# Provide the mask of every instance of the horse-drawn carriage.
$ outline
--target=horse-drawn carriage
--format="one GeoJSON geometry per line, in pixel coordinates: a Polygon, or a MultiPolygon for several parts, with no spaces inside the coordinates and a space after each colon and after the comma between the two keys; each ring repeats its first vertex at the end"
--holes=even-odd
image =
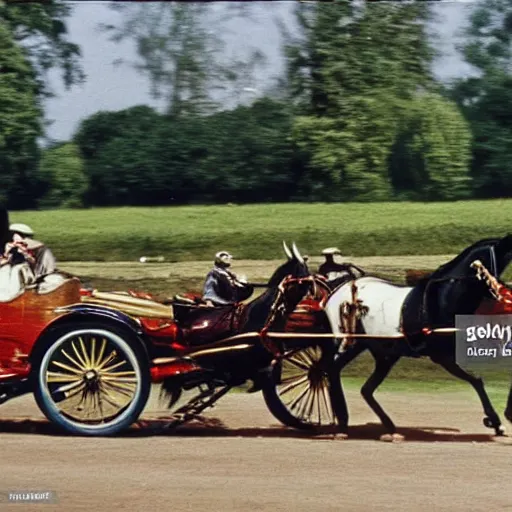
{"type": "MultiPolygon", "coordinates": [[[[291,251],[284,243],[287,260],[271,275],[265,292],[248,303],[215,308],[181,296],[165,305],[147,294],[85,290],[77,278],[61,274],[31,284],[23,283],[23,262],[11,268],[5,278],[15,276],[20,286],[18,293],[0,298],[0,403],[30,392],[47,418],[69,432],[81,435],[113,435],[137,421],[148,400],[152,383],[160,383],[167,396],[172,415],[168,426],[177,426],[197,416],[234,387],[253,381],[252,391],[261,390],[271,413],[286,426],[308,429],[331,428],[343,430],[347,428],[348,414],[340,378],[341,368],[367,348],[376,359],[376,369],[363,388],[363,395],[390,433],[396,428],[373,398],[373,392],[399,358],[407,353],[408,343],[419,339],[424,345],[415,354],[427,356],[476,388],[486,412],[485,424],[501,433],[500,422],[479,380],[464,372],[455,362],[454,317],[458,314],[471,314],[482,310],[489,314],[512,313],[512,294],[498,279],[512,256],[512,236],[480,241],[412,288],[400,287],[368,275],[331,288],[321,277],[312,275],[294,243],[291,251]],[[184,391],[196,392],[181,404],[184,391]]],[[[512,392],[504,415],[512,421],[512,392]]],[[[0,293],[4,285],[0,275],[0,293]]]]}
{"type": "Polygon", "coordinates": [[[253,390],[261,390],[272,413],[284,423],[301,429],[336,424],[338,400],[333,369],[334,345],[332,341],[320,344],[307,336],[297,339],[289,336],[288,314],[301,302],[305,308],[302,318],[315,314],[308,301],[314,282],[300,253],[294,244],[288,260],[274,272],[264,293],[247,304],[215,307],[178,297],[169,304],[160,303],[147,294],[85,290],[77,278],[59,274],[52,289],[48,290],[47,281],[28,283],[21,278],[26,261],[11,267],[5,278],[17,276],[18,292],[0,299],[0,403],[26,393],[33,393],[39,407],[49,420],[71,433],[82,435],[111,435],[128,427],[137,420],[147,403],[152,383],[160,383],[168,398],[170,408],[179,405],[183,391],[195,391],[192,397],[174,411],[168,426],[177,426],[195,417],[234,387],[253,381],[253,390]],[[302,374],[300,396],[287,408],[275,386],[286,386],[286,380],[279,381],[284,360],[302,374]],[[275,339],[278,331],[283,335],[275,339]]]}

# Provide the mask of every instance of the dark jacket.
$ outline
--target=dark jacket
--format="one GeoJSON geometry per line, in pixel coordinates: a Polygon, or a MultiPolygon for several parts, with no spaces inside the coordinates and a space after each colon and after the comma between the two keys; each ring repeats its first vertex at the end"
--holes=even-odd
{"type": "Polygon", "coordinates": [[[209,300],[216,304],[233,304],[244,300],[250,297],[254,291],[254,287],[250,284],[241,282],[235,274],[226,269],[216,265],[207,275],[205,282],[203,293],[203,300],[209,300]]]}

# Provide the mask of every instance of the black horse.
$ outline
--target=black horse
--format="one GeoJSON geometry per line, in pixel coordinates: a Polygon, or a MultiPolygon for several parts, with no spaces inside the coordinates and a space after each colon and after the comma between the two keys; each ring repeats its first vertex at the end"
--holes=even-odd
{"type": "MultiPolygon", "coordinates": [[[[374,392],[402,356],[428,357],[454,376],[471,384],[480,398],[485,415],[484,425],[495,430],[497,436],[503,433],[500,420],[485,390],[483,380],[467,372],[456,363],[456,335],[441,333],[435,329],[455,327],[455,315],[466,315],[478,313],[479,306],[486,300],[495,300],[488,285],[478,278],[472,263],[479,259],[497,281],[512,259],[512,234],[501,238],[491,238],[482,240],[470,246],[455,258],[418,283],[414,288],[400,287],[372,277],[362,277],[355,281],[360,290],[358,297],[365,303],[372,295],[372,284],[374,293],[378,286],[389,286],[389,296],[401,295],[405,297],[392,305],[400,308],[401,329],[406,339],[394,338],[370,337],[374,332],[364,327],[365,319],[358,319],[356,333],[371,335],[367,338],[359,338],[343,352],[339,354],[336,364],[340,372],[349,363],[365,350],[369,350],[375,361],[375,369],[361,389],[362,396],[381,421],[388,433],[395,434],[396,428],[393,422],[374,398],[374,392]]],[[[345,284],[331,296],[327,305],[334,314],[343,294],[340,290],[351,285],[345,284]]],[[[348,414],[345,402],[344,411],[338,419],[342,430],[346,429],[348,422],[348,414]]],[[[512,386],[504,416],[512,422],[512,386]]]]}

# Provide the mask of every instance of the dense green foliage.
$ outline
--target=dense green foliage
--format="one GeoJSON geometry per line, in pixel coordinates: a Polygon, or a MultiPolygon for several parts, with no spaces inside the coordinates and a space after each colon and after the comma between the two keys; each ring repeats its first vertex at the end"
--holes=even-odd
{"type": "Polygon", "coordinates": [[[85,175],[83,162],[78,147],[74,144],[70,143],[66,143],[47,150],[43,154],[41,161],[41,174],[40,178],[48,191],[42,197],[40,202],[42,206],[52,208],[60,207],[65,208],[75,208],[83,206],[84,196],[88,189],[88,181],[85,175]]]}
{"type": "Polygon", "coordinates": [[[165,100],[163,113],[141,104],[118,112],[98,112],[83,120],[72,138],[40,152],[37,142],[43,131],[44,119],[41,99],[50,93],[46,71],[59,67],[67,87],[84,79],[79,63],[80,49],[69,40],[65,22],[70,13],[70,4],[57,0],[40,4],[6,4],[0,0],[0,66],[0,198],[10,209],[97,206],[132,206],[305,201],[345,202],[398,201],[445,201],[512,196],[512,50],[512,4],[510,0],[481,1],[475,7],[460,52],[479,73],[451,84],[440,84],[431,73],[435,55],[428,29],[434,6],[426,2],[309,2],[296,4],[298,33],[283,40],[286,70],[276,87],[256,92],[250,103],[241,98],[264,59],[259,51],[250,51],[243,59],[225,54],[222,14],[244,16],[252,7],[240,4],[221,12],[212,6],[175,3],[147,5],[113,4],[119,16],[113,18],[114,25],[102,26],[117,41],[132,40],[137,52],[136,68],[148,78],[153,96],[165,100]]]}
{"type": "Polygon", "coordinates": [[[80,50],[78,46],[68,40],[65,19],[71,14],[71,6],[62,0],[51,0],[46,2],[26,2],[12,3],[0,1],[0,20],[12,33],[15,42],[24,49],[30,61],[35,73],[35,77],[40,95],[51,95],[47,80],[47,71],[59,67],[62,72],[62,79],[66,87],[79,83],[85,78],[79,63],[80,50]]]}
{"type": "Polygon", "coordinates": [[[238,258],[261,259],[283,258],[281,240],[296,241],[302,252],[317,256],[323,248],[336,245],[348,256],[453,254],[481,238],[504,235],[510,231],[510,215],[512,200],[427,203],[403,202],[364,204],[293,203],[273,204],[128,208],[97,208],[89,210],[70,210],[11,212],[12,222],[25,222],[32,226],[38,236],[50,245],[59,260],[137,261],[142,255],[164,255],[168,261],[210,260],[219,249],[229,250],[238,258]]]}
{"type": "Polygon", "coordinates": [[[467,40],[461,48],[466,60],[479,71],[478,76],[458,81],[453,90],[453,95],[458,101],[465,115],[470,122],[474,133],[473,159],[472,172],[474,179],[474,189],[477,196],[484,197],[510,197],[512,193],[512,2],[508,0],[490,0],[478,4],[471,17],[471,23],[467,30],[467,40]]]}
{"type": "Polygon", "coordinates": [[[200,200],[251,202],[265,200],[287,200],[295,184],[291,167],[293,160],[293,147],[283,134],[289,133],[292,120],[284,105],[270,99],[260,99],[250,107],[241,106],[231,111],[220,112],[205,118],[162,116],[146,106],[134,107],[122,112],[100,112],[83,122],[75,138],[86,163],[86,173],[90,181],[89,202],[96,205],[141,205],[183,203],[200,200]]]}
{"type": "Polygon", "coordinates": [[[12,32],[8,25],[0,24],[0,184],[0,201],[5,202],[8,207],[14,207],[29,208],[34,206],[34,197],[37,193],[35,171],[40,153],[37,144],[37,137],[42,133],[41,118],[42,114],[37,96],[37,88],[33,70],[23,49],[16,45],[13,39],[12,32]]]}
{"type": "MultiPolygon", "coordinates": [[[[35,208],[44,188],[44,178],[39,171],[41,154],[38,144],[38,138],[43,135],[44,114],[41,99],[51,94],[47,80],[47,71],[60,67],[65,85],[70,86],[81,81],[83,74],[78,64],[79,48],[68,40],[64,20],[70,13],[69,4],[55,0],[44,4],[26,3],[10,4],[0,1],[0,201],[10,208],[35,208]]],[[[54,171],[61,174],[69,172],[64,168],[54,171]]]]}

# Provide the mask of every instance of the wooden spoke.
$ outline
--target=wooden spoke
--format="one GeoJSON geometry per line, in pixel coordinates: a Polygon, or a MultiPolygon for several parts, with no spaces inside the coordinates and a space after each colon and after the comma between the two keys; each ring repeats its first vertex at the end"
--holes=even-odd
{"type": "Polygon", "coordinates": [[[83,379],[80,375],[74,374],[71,375],[62,373],[47,371],[46,375],[47,377],[47,382],[51,383],[66,382],[79,381],[83,379]]]}
{"type": "Polygon", "coordinates": [[[112,390],[116,392],[121,395],[125,396],[128,398],[132,398],[135,390],[133,388],[129,388],[123,387],[119,384],[114,384],[110,382],[105,382],[104,384],[112,390]]]}
{"type": "Polygon", "coordinates": [[[88,368],[92,368],[91,360],[90,359],[87,353],[87,349],[86,348],[83,340],[82,337],[80,337],[78,338],[84,359],[88,368]]]}
{"type": "Polygon", "coordinates": [[[74,374],[82,376],[83,375],[83,371],[76,369],[73,368],[65,364],[58,361],[52,361],[53,364],[74,374]]]}
{"type": "Polygon", "coordinates": [[[128,377],[135,376],[137,372],[133,371],[129,371],[113,372],[108,372],[100,371],[100,376],[101,374],[102,378],[107,377],[128,377]]]}
{"type": "Polygon", "coordinates": [[[279,395],[283,395],[294,389],[302,384],[306,383],[308,380],[308,376],[304,376],[299,379],[299,380],[288,385],[284,388],[280,390],[279,391],[279,395]]]}
{"type": "Polygon", "coordinates": [[[71,341],[71,345],[76,356],[81,363],[84,368],[88,367],[85,361],[80,354],[73,341],[71,341]]]}
{"type": "Polygon", "coordinates": [[[286,360],[293,365],[302,370],[307,371],[309,370],[309,367],[300,361],[293,359],[294,356],[293,356],[286,360]]]}
{"type": "Polygon", "coordinates": [[[91,367],[94,368],[96,363],[95,361],[96,343],[96,339],[94,336],[91,341],[91,353],[90,357],[91,363],[91,367]]]}
{"type": "Polygon", "coordinates": [[[301,423],[318,426],[333,426],[336,422],[329,394],[329,379],[322,368],[321,363],[323,352],[320,347],[315,346],[298,350],[289,354],[288,357],[284,357],[281,363],[281,378],[276,387],[277,394],[280,398],[281,402],[292,416],[301,423]]]}
{"type": "Polygon", "coordinates": [[[62,350],[61,353],[72,363],[79,369],[83,371],[83,370],[87,369],[86,368],[74,359],[64,350],[62,350]]]}
{"type": "Polygon", "coordinates": [[[136,397],[139,383],[138,375],[130,361],[126,359],[123,352],[119,352],[116,344],[108,338],[86,335],[67,340],[61,348],[57,348],[49,362],[49,367],[55,366],[62,371],[45,371],[46,383],[53,398],[61,413],[74,420],[83,423],[104,423],[110,419],[119,415],[136,397]]]}
{"type": "Polygon", "coordinates": [[[107,343],[107,339],[103,338],[102,343],[98,357],[96,361],[96,365],[98,365],[102,359],[107,343]]]}
{"type": "Polygon", "coordinates": [[[96,370],[102,370],[104,366],[115,360],[117,354],[115,350],[113,350],[110,354],[102,363],[97,365],[96,368],[96,370]]]}
{"type": "Polygon", "coordinates": [[[310,387],[309,384],[292,402],[289,407],[290,407],[291,410],[294,410],[295,408],[300,402],[306,393],[309,391],[310,387]]]}
{"type": "Polygon", "coordinates": [[[107,368],[103,368],[102,371],[103,372],[110,372],[114,369],[119,367],[127,363],[126,362],[124,359],[123,361],[119,362],[114,365],[111,366],[107,368]]]}
{"type": "Polygon", "coordinates": [[[85,384],[83,380],[81,380],[65,385],[61,386],[54,391],[53,390],[53,394],[60,392],[68,392],[80,387],[83,387],[85,384]]]}

